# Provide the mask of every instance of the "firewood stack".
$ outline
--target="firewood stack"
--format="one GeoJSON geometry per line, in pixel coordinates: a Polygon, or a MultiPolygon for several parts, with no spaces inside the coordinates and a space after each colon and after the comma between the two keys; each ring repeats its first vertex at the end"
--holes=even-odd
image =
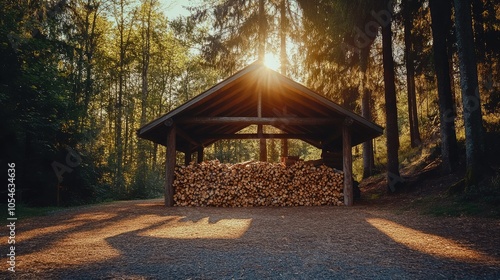
{"type": "Polygon", "coordinates": [[[263,206],[302,206],[325,205],[343,205],[343,172],[322,165],[316,167],[299,160],[294,165],[287,167],[283,164],[277,163],[258,162],[254,161],[236,164],[223,164],[215,160],[176,168],[174,184],[175,193],[174,198],[175,204],[179,206],[209,206],[232,207],[263,206]]]}

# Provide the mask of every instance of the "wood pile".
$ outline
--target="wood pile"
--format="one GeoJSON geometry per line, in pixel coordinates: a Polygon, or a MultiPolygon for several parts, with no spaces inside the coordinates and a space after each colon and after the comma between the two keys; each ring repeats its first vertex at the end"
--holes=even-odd
{"type": "Polygon", "coordinates": [[[216,160],[214,161],[206,161],[200,164],[191,163],[187,166],[177,167],[175,171],[174,189],[175,193],[174,197],[175,205],[182,206],[209,206],[232,207],[263,206],[302,206],[325,205],[343,205],[343,172],[322,165],[317,167],[300,161],[289,167],[279,163],[255,162],[255,161],[236,164],[223,164],[216,160]]]}

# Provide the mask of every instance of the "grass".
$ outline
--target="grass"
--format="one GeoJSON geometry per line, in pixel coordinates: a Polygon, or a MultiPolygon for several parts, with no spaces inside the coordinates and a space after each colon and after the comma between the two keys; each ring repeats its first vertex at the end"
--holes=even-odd
{"type": "Polygon", "coordinates": [[[446,192],[420,197],[414,200],[402,210],[415,209],[423,214],[435,216],[473,216],[500,219],[500,173],[495,175],[482,182],[478,188],[457,194],[446,194],[446,192]]]}
{"type": "MultiPolygon", "coordinates": [[[[25,204],[16,204],[15,211],[15,217],[19,219],[24,219],[33,217],[37,217],[49,215],[55,212],[70,209],[80,208],[85,207],[89,207],[95,205],[106,204],[115,202],[120,200],[107,199],[100,202],[92,204],[77,205],[73,206],[61,207],[54,206],[38,207],[29,206],[25,204]]],[[[8,204],[0,204],[0,219],[5,220],[9,217],[8,212],[8,204]]],[[[137,198],[137,200],[142,200],[141,198],[137,198]]]]}
{"type": "Polygon", "coordinates": [[[467,202],[462,201],[458,199],[454,198],[438,196],[426,196],[412,201],[410,205],[406,206],[405,209],[416,209],[423,214],[428,215],[440,217],[443,216],[473,216],[480,215],[482,211],[480,211],[478,204],[467,202]]]}
{"type": "MultiPolygon", "coordinates": [[[[47,215],[55,211],[63,209],[65,208],[60,207],[31,207],[26,205],[20,204],[15,206],[15,217],[19,219],[34,217],[47,215]]],[[[6,204],[0,204],[0,217],[2,220],[6,220],[9,216],[8,215],[8,208],[6,204]]]]}
{"type": "Polygon", "coordinates": [[[437,200],[432,198],[428,198],[427,201],[422,202],[419,208],[421,209],[423,214],[435,216],[477,216],[489,218],[500,218],[500,210],[498,206],[492,205],[483,201],[466,201],[462,199],[458,198],[444,199],[437,200]]]}

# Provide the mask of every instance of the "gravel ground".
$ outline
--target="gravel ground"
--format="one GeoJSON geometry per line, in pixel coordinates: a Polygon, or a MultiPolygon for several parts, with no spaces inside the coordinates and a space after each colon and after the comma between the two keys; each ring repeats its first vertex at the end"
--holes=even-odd
{"type": "MultiPolygon", "coordinates": [[[[500,279],[500,220],[472,218],[437,218],[371,206],[333,207],[247,208],[164,208],[161,200],[120,202],[60,211],[47,216],[18,221],[16,240],[16,273],[7,273],[7,264],[0,274],[0,278],[29,279],[500,279]]],[[[2,239],[6,240],[4,229],[2,239]]]]}

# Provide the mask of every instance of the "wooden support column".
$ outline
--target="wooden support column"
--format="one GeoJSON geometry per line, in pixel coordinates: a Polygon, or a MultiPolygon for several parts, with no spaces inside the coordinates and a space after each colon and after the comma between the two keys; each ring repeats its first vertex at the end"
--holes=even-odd
{"type": "Polygon", "coordinates": [[[172,124],[168,133],[167,138],[167,144],[166,167],[166,173],[165,196],[165,206],[170,207],[174,206],[174,191],[173,187],[174,177],[174,172],[176,161],[176,129],[174,124],[172,124]]]}
{"type": "Polygon", "coordinates": [[[344,188],[343,192],[344,194],[344,204],[347,206],[353,206],[353,191],[352,168],[352,147],[350,126],[352,123],[352,119],[348,118],[345,121],[342,127],[343,149],[343,161],[344,183],[344,188]]]}
{"type": "Polygon", "coordinates": [[[263,136],[263,127],[262,125],[258,125],[258,129],[257,133],[259,136],[259,143],[260,153],[259,160],[263,162],[266,162],[267,160],[267,149],[266,140],[263,136]]]}
{"type": "Polygon", "coordinates": [[[191,162],[192,158],[192,154],[189,148],[188,151],[185,152],[185,166],[188,166],[191,162]]]}
{"type": "MultiPolygon", "coordinates": [[[[257,133],[259,136],[259,143],[260,153],[259,160],[263,162],[267,162],[267,146],[265,138],[262,137],[263,133],[264,133],[262,124],[259,124],[257,129],[257,133]]],[[[262,92],[260,89],[258,93],[258,97],[257,112],[258,118],[262,118],[262,92]]]]}
{"type": "MultiPolygon", "coordinates": [[[[281,155],[282,159],[288,157],[288,138],[287,140],[286,138],[281,140],[281,155]]],[[[285,63],[286,59],[286,51],[281,55],[285,55],[285,58],[282,57],[282,63],[281,70],[282,74],[285,73],[286,73],[286,67],[285,63]]],[[[287,110],[286,105],[283,109],[283,115],[287,116],[287,110]]],[[[284,4],[283,0],[281,4],[284,4]]],[[[284,10],[281,11],[284,12],[284,10]]],[[[283,41],[283,36],[282,39],[283,41]]],[[[283,44],[282,46],[283,49],[283,47],[283,44]]],[[[283,50],[282,48],[282,51],[283,52],[283,50]]]]}
{"type": "Polygon", "coordinates": [[[204,150],[203,146],[199,146],[197,150],[197,163],[202,163],[204,159],[204,150]]]}
{"type": "Polygon", "coordinates": [[[288,139],[282,139],[281,142],[281,157],[286,158],[284,157],[288,157],[288,139]]]}

